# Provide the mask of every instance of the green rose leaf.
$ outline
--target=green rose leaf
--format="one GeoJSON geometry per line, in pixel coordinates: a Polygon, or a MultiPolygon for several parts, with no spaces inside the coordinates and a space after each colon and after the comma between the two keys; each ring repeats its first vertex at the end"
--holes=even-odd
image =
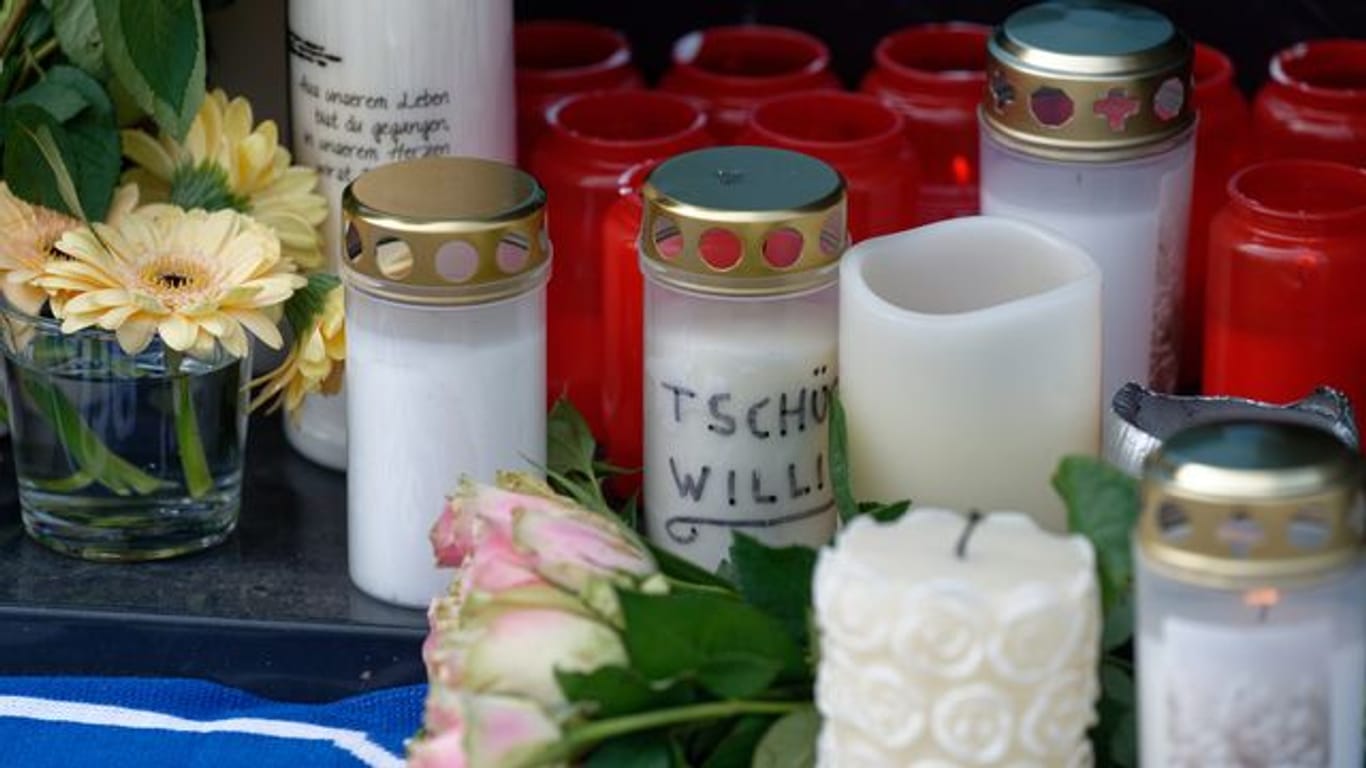
{"type": "Polygon", "coordinates": [[[184,138],[204,97],[205,71],[203,24],[198,0],[93,0],[106,62],[114,75],[141,109],[151,115],[161,130],[178,140],[184,138]]]}
{"type": "Polygon", "coordinates": [[[1114,766],[1118,768],[1133,768],[1138,765],[1135,702],[1135,695],[1132,671],[1115,660],[1108,659],[1103,661],[1100,670],[1102,694],[1098,707],[1099,721],[1090,733],[1097,764],[1114,766]]]}
{"type": "Polygon", "coordinates": [[[746,601],[777,619],[799,645],[805,647],[808,641],[809,611],[812,604],[811,585],[817,559],[817,551],[801,546],[774,548],[766,546],[753,537],[736,532],[728,556],[737,576],[739,589],[746,601]]]}
{"type": "Polygon", "coordinates": [[[586,421],[567,397],[560,397],[554,403],[548,416],[547,429],[548,448],[547,457],[547,467],[553,472],[568,477],[577,475],[590,476],[595,472],[594,461],[596,442],[586,421]]]}
{"type": "Polygon", "coordinates": [[[594,751],[584,763],[585,768],[686,768],[687,764],[678,746],[666,732],[653,732],[626,736],[607,741],[594,751]]]}
{"type": "Polygon", "coordinates": [[[750,653],[734,652],[719,654],[705,661],[697,671],[697,679],[700,685],[709,692],[721,698],[737,700],[756,696],[764,691],[774,682],[781,670],[781,664],[776,660],[750,653]]]}
{"type": "Polygon", "coordinates": [[[850,475],[845,414],[839,396],[836,394],[831,397],[828,441],[830,458],[829,471],[833,494],[838,514],[842,523],[847,523],[860,514],[859,506],[854,498],[850,475]]]}
{"type": "Polygon", "coordinates": [[[759,742],[775,720],[770,717],[751,716],[737,719],[721,740],[709,752],[709,756],[702,764],[702,768],[749,768],[753,760],[753,756],[759,742]]]}
{"type": "Polygon", "coordinates": [[[647,541],[647,545],[662,573],[671,580],[709,588],[733,591],[736,587],[729,579],[700,567],[691,561],[679,556],[664,548],[647,541]]]}
{"type": "Polygon", "coordinates": [[[681,706],[692,702],[693,697],[683,685],[653,685],[631,669],[617,666],[601,667],[591,673],[578,673],[557,671],[556,676],[559,687],[569,701],[582,706],[590,716],[596,719],[605,719],[647,710],[681,706]]]}
{"type": "Polygon", "coordinates": [[[59,66],[51,69],[41,81],[12,99],[4,110],[4,176],[16,194],[27,200],[76,216],[82,212],[93,221],[105,216],[119,177],[121,154],[112,105],[101,86],[87,74],[73,67],[59,66]],[[76,210],[62,194],[63,180],[36,142],[37,136],[45,130],[67,173],[80,210],[76,210]]]}
{"type": "Polygon", "coordinates": [[[94,0],[48,0],[47,4],[52,12],[55,34],[62,51],[74,63],[86,72],[97,78],[105,78],[109,72],[104,57],[104,48],[99,29],[94,0]]]}
{"type": "Polygon", "coordinates": [[[649,680],[660,681],[698,676],[707,665],[736,654],[748,654],[776,662],[779,678],[800,679],[809,675],[798,646],[780,622],[755,608],[731,597],[707,592],[677,592],[666,595],[649,595],[622,591],[619,595],[625,626],[624,640],[631,667],[649,680]]]}
{"type": "Polygon", "coordinates": [[[816,741],[820,726],[820,718],[815,709],[807,707],[786,715],[771,726],[758,744],[751,764],[753,768],[812,768],[816,762],[816,741]]]}
{"type": "Polygon", "coordinates": [[[1053,479],[1053,485],[1064,501],[1068,512],[1069,530],[1087,537],[1095,551],[1104,605],[1107,613],[1130,589],[1133,571],[1130,544],[1130,537],[1138,518],[1139,500],[1136,480],[1097,458],[1074,456],[1063,459],[1053,479]]]}

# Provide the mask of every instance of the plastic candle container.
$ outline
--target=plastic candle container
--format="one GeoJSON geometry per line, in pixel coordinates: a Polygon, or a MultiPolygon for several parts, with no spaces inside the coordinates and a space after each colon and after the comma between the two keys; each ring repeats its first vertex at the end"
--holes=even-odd
{"type": "Polygon", "coordinates": [[[645,277],[644,508],[647,532],[656,543],[711,570],[728,554],[733,531],[741,531],[773,545],[823,545],[836,528],[826,440],[832,392],[836,382],[837,266],[846,241],[844,186],[837,172],[818,160],[790,151],[756,147],[729,147],[692,152],[663,162],[651,172],[642,192],[641,265],[645,277]]]}
{"type": "Polygon", "coordinates": [[[1235,85],[1233,65],[1226,55],[1208,46],[1196,43],[1194,59],[1194,102],[1199,116],[1196,135],[1196,156],[1183,293],[1180,378],[1180,390],[1198,392],[1203,350],[1205,282],[1209,229],[1212,218],[1228,199],[1227,186],[1230,179],[1249,159],[1251,132],[1248,105],[1235,85]]]}
{"type": "Polygon", "coordinates": [[[1066,531],[1065,509],[1048,481],[1063,455],[1097,453],[1100,433],[1100,272],[1081,248],[1029,223],[984,216],[953,219],[861,243],[849,251],[841,264],[840,331],[840,392],[846,415],[850,467],[856,499],[911,499],[920,504],[961,509],[1011,509],[1030,514],[1045,530],[1066,531]]]}
{"type": "Polygon", "coordinates": [[[672,54],[673,62],[659,83],[659,89],[694,98],[707,109],[710,131],[720,143],[731,143],[744,127],[750,112],[758,103],[777,94],[820,89],[838,89],[839,82],[831,71],[829,50],[819,39],[795,29],[758,25],[713,28],[692,32],[676,41],[672,54]]]}
{"type": "MultiPolygon", "coordinates": [[[[398,5],[384,0],[290,0],[288,5],[293,148],[297,162],[319,169],[321,190],[329,202],[329,218],[324,230],[327,256],[334,266],[340,262],[340,199],[344,186],[365,170],[386,163],[436,155],[466,155],[511,162],[515,152],[512,10],[509,3],[452,3],[447,0],[406,0],[398,5]]],[[[300,454],[334,469],[346,469],[346,399],[345,395],[307,398],[296,419],[284,419],[286,435],[300,454]]]]}
{"type": "Polygon", "coordinates": [[[1154,768],[1179,765],[1358,766],[1362,755],[1363,691],[1366,686],[1366,570],[1362,563],[1362,470],[1359,455],[1327,432],[1307,426],[1253,421],[1234,421],[1191,428],[1170,438],[1148,461],[1142,486],[1142,509],[1134,546],[1137,577],[1137,658],[1142,766],[1154,768]]]}
{"type": "Polygon", "coordinates": [[[1366,166],[1366,40],[1330,39],[1304,42],[1280,52],[1271,60],[1269,80],[1258,93],[1253,106],[1253,128],[1257,154],[1263,158],[1288,157],[1312,158],[1366,166]]]}
{"type": "Polygon", "coordinates": [[[641,76],[633,64],[629,44],[620,33],[607,27],[575,21],[538,20],[517,23],[514,32],[515,45],[518,159],[523,165],[529,160],[535,143],[548,127],[548,110],[556,101],[570,95],[591,91],[633,88],[643,85],[641,76]]]}
{"type": "Polygon", "coordinates": [[[888,525],[861,516],[841,531],[836,545],[821,552],[813,582],[814,611],[821,650],[814,700],[823,717],[816,763],[821,768],[860,766],[1086,766],[1094,764],[1086,729],[1096,721],[1100,619],[1094,552],[1084,537],[1048,534],[1019,512],[996,512],[980,516],[933,508],[919,508],[888,525]]]}
{"type": "Polygon", "coordinates": [[[545,461],[545,282],[549,273],[549,246],[543,234],[544,192],[532,177],[508,165],[469,158],[433,158],[385,166],[365,173],[348,187],[344,199],[348,252],[342,268],[347,290],[347,364],[352,396],[349,400],[348,547],[351,579],[365,592],[389,602],[422,608],[447,587],[451,576],[436,569],[428,536],[446,497],[463,478],[492,483],[496,470],[538,471],[545,461]]]}
{"type": "Polygon", "coordinates": [[[921,224],[979,212],[977,109],[985,83],[986,47],[990,29],[986,26],[964,23],[915,25],[883,38],[874,51],[874,65],[862,83],[861,91],[874,95],[903,116],[908,137],[919,158],[922,171],[916,222],[921,224]]]}
{"type": "Polygon", "coordinates": [[[549,198],[549,231],[557,253],[557,267],[549,288],[549,397],[553,400],[566,392],[597,434],[603,434],[607,417],[601,407],[604,370],[607,363],[603,355],[605,305],[602,290],[604,250],[602,227],[609,207],[618,199],[621,174],[641,162],[661,159],[714,143],[705,129],[706,118],[694,104],[678,96],[637,90],[584,94],[563,99],[550,112],[551,127],[538,144],[530,163],[531,172],[543,183],[549,198]]]}
{"type": "Polygon", "coordinates": [[[853,241],[904,230],[914,225],[919,181],[918,162],[905,133],[902,120],[895,111],[870,96],[833,91],[814,91],[773,97],[755,108],[737,143],[777,147],[800,152],[827,162],[845,178],[849,203],[848,227],[853,241]]]}
{"type": "Polygon", "coordinates": [[[1167,19],[1152,11],[1126,3],[1061,1],[1029,6],[1009,16],[989,44],[988,83],[980,113],[982,128],[982,212],[1044,224],[1084,247],[1103,271],[1103,388],[1106,398],[1130,380],[1170,391],[1176,379],[1179,312],[1193,168],[1195,115],[1189,98],[1192,45],[1167,19]]]}
{"type": "Polygon", "coordinates": [[[1359,428],[1366,398],[1366,304],[1362,301],[1361,286],[1366,285],[1366,170],[1334,163],[1305,160],[1275,160],[1247,167],[1230,181],[1230,200],[1212,222],[1210,238],[1204,383],[1206,393],[1243,396],[1274,402],[1289,401],[1322,384],[1342,389],[1357,406],[1359,428]]]}

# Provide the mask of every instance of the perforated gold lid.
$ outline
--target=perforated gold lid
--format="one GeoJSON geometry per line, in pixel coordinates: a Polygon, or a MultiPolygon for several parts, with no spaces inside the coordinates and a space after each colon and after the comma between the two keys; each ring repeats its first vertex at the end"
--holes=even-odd
{"type": "Polygon", "coordinates": [[[699,150],[679,155],[660,164],[648,176],[641,192],[644,205],[640,240],[642,269],[655,279],[690,290],[727,295],[766,295],[798,292],[827,284],[836,279],[838,262],[847,244],[845,184],[837,171],[821,161],[793,151],[751,146],[734,146],[699,150]]]}
{"type": "Polygon", "coordinates": [[[1191,102],[1193,45],[1165,16],[1140,6],[1106,0],[1055,0],[1026,7],[1010,15],[988,42],[987,81],[979,114],[997,139],[1025,153],[1059,159],[1109,161],[1160,151],[1194,127],[1195,111],[1191,102]]]}
{"type": "Polygon", "coordinates": [[[429,305],[455,305],[488,302],[516,295],[542,284],[549,275],[550,249],[544,230],[545,192],[532,176],[514,167],[489,160],[463,157],[433,157],[385,165],[363,173],[343,190],[342,204],[346,254],[342,258],[342,275],[349,285],[364,292],[398,302],[429,305]]]}
{"type": "Polygon", "coordinates": [[[1272,421],[1237,420],[1191,427],[1169,438],[1146,462],[1142,486],[1142,506],[1138,530],[1138,544],[1149,562],[1172,578],[1219,587],[1271,586],[1317,580],[1358,563],[1363,551],[1362,462],[1360,456],[1330,433],[1310,426],[1272,421]]]}

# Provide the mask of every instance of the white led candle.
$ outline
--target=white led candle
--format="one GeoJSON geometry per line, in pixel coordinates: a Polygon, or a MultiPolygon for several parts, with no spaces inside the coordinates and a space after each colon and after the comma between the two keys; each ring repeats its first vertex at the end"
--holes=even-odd
{"type": "Polygon", "coordinates": [[[1097,453],[1100,427],[1100,273],[1082,249],[1031,224],[989,217],[968,217],[927,225],[908,232],[862,242],[848,252],[841,267],[840,340],[840,394],[846,413],[853,486],[858,499],[909,499],[932,506],[1021,509],[1050,531],[1066,530],[1064,507],[1048,482],[1061,456],[1097,453]]]}
{"type": "Polygon", "coordinates": [[[821,653],[814,696],[823,719],[817,763],[821,768],[868,766],[1091,766],[1091,748],[1085,732],[1095,721],[1100,622],[1093,550],[1082,537],[1046,534],[1024,515],[1002,511],[977,518],[939,509],[917,509],[890,525],[862,517],[842,531],[835,546],[822,551],[814,579],[814,601],[821,653]]]}
{"type": "Polygon", "coordinates": [[[1194,156],[1194,113],[1189,96],[1192,45],[1169,21],[1156,12],[1122,2],[1063,0],[1026,7],[1009,16],[988,43],[987,86],[981,111],[981,212],[1012,217],[1050,227],[1085,248],[1103,271],[1104,342],[1103,391],[1106,399],[1130,380],[1164,390],[1174,386],[1182,278],[1194,156]]]}
{"type": "Polygon", "coordinates": [[[710,569],[726,558],[734,531],[742,531],[773,545],[822,545],[836,528],[832,487],[829,481],[828,422],[836,377],[837,265],[845,243],[845,192],[838,174],[817,159],[787,151],[752,146],[688,152],[658,166],[644,184],[641,265],[645,274],[644,507],[648,533],[657,543],[710,569]]]}
{"type": "Polygon", "coordinates": [[[383,600],[421,608],[448,586],[450,576],[436,569],[428,535],[447,495],[465,478],[491,483],[499,470],[539,472],[545,461],[545,282],[549,273],[549,247],[543,235],[544,193],[533,178],[507,165],[470,158],[433,158],[385,166],[366,172],[349,186],[343,200],[349,246],[345,262],[349,398],[348,549],[351,578],[362,590],[383,600]]]}
{"type": "MultiPolygon", "coordinates": [[[[319,169],[322,190],[329,200],[329,218],[325,228],[327,256],[335,266],[339,252],[339,208],[342,189],[361,172],[382,164],[433,156],[461,155],[510,162],[515,158],[515,114],[513,75],[512,8],[511,2],[452,2],[448,0],[289,0],[289,37],[293,147],[297,161],[319,169]]],[[[307,398],[295,419],[286,419],[286,435],[299,451],[315,461],[340,470],[346,467],[346,396],[307,398]]]]}
{"type": "Polygon", "coordinates": [[[1171,437],[1148,460],[1144,478],[1142,514],[1136,537],[1141,760],[1144,767],[1197,766],[1309,766],[1356,768],[1362,761],[1363,694],[1366,684],[1366,569],[1363,564],[1362,471],[1359,455],[1327,431],[1304,425],[1264,420],[1223,422],[1190,428],[1171,437]]]}

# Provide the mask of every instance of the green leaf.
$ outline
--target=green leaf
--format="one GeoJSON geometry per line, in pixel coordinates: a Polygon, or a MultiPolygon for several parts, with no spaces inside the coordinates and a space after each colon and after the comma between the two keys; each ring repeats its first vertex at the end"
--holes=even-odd
{"type": "Polygon", "coordinates": [[[585,768],[675,768],[686,765],[676,745],[666,731],[628,735],[607,741],[595,750],[584,763],[585,768]]]}
{"type": "Polygon", "coordinates": [[[1102,631],[1102,648],[1106,651],[1111,651],[1125,646],[1132,639],[1135,617],[1132,592],[1125,592],[1120,594],[1104,612],[1102,631]]]}
{"type": "Polygon", "coordinates": [[[204,97],[205,63],[203,24],[198,0],[94,0],[100,36],[103,42],[106,62],[114,75],[143,110],[152,116],[161,130],[178,140],[183,140],[204,97]]]}
{"type": "Polygon", "coordinates": [[[588,673],[556,671],[557,681],[567,700],[582,706],[589,717],[600,720],[648,710],[680,706],[692,703],[694,697],[685,686],[669,684],[664,685],[652,684],[631,669],[618,666],[607,666],[588,673]]]}
{"type": "Polygon", "coordinates": [[[62,50],[70,60],[86,72],[99,79],[107,78],[108,70],[104,60],[104,48],[99,29],[94,0],[50,0],[56,38],[62,50]]]}
{"type": "Polygon", "coordinates": [[[829,471],[833,494],[838,514],[842,523],[848,523],[859,514],[859,507],[854,497],[850,475],[848,453],[846,420],[844,410],[837,392],[831,395],[829,427],[829,471]]]}
{"type": "Polygon", "coordinates": [[[1137,481],[1115,468],[1095,458],[1075,456],[1064,458],[1053,478],[1054,487],[1064,500],[1068,513],[1069,530],[1087,537],[1095,550],[1104,606],[1106,614],[1130,590],[1133,572],[1130,547],[1131,535],[1138,517],[1139,501],[1137,481]]]}
{"type": "Polygon", "coordinates": [[[51,69],[37,84],[15,97],[4,110],[5,150],[5,177],[20,197],[78,217],[100,220],[105,216],[120,173],[120,145],[111,102],[101,86],[87,74],[73,67],[59,66],[51,69]],[[79,206],[73,206],[62,189],[59,165],[66,169],[79,206]],[[62,162],[58,165],[52,158],[53,149],[62,162]],[[52,141],[43,147],[45,131],[52,141]]]}
{"type": "Polygon", "coordinates": [[[870,501],[860,502],[858,506],[860,515],[867,515],[880,522],[894,522],[910,510],[911,502],[906,500],[889,503],[870,501]]]}
{"type": "Polygon", "coordinates": [[[330,292],[340,286],[340,280],[336,275],[319,272],[307,276],[307,284],[293,294],[286,302],[284,308],[284,316],[298,339],[301,337],[323,310],[330,292]]]}
{"type": "Polygon", "coordinates": [[[737,719],[724,738],[711,750],[709,755],[702,764],[702,768],[749,768],[753,760],[755,750],[760,740],[775,721],[772,717],[750,716],[737,719]]]}
{"type": "Polygon", "coordinates": [[[728,557],[736,572],[739,589],[746,601],[778,620],[799,645],[805,647],[808,641],[808,616],[812,602],[811,585],[817,560],[817,552],[811,548],[800,546],[776,548],[766,546],[753,537],[737,531],[734,536],[728,557]]]}
{"type": "Polygon", "coordinates": [[[691,561],[679,556],[664,548],[647,541],[646,544],[660,569],[660,572],[671,580],[710,588],[735,591],[734,583],[697,565],[691,561]]]}
{"type": "Polygon", "coordinates": [[[640,530],[640,526],[639,493],[632,494],[618,514],[627,527],[636,531],[640,530]]]}
{"type": "Polygon", "coordinates": [[[812,768],[816,761],[816,741],[820,727],[820,718],[815,709],[809,707],[791,713],[780,719],[769,728],[756,747],[752,764],[753,768],[812,768]]]}
{"type": "Polygon", "coordinates": [[[717,654],[703,663],[697,671],[697,679],[700,685],[710,693],[723,699],[738,700],[756,696],[764,691],[774,682],[781,670],[779,661],[750,653],[734,652],[717,654]]]}
{"type": "Polygon", "coordinates": [[[1100,668],[1102,695],[1098,707],[1099,721],[1089,734],[1098,765],[1108,765],[1117,768],[1134,768],[1138,765],[1137,752],[1135,696],[1132,672],[1114,659],[1104,659],[1100,668]]]}
{"type": "Polygon", "coordinates": [[[549,414],[547,428],[548,447],[547,462],[548,468],[562,475],[580,474],[586,476],[594,474],[594,458],[596,442],[586,421],[567,397],[560,397],[553,405],[549,414]]]}
{"type": "Polygon", "coordinates": [[[647,595],[631,592],[620,592],[619,597],[626,629],[623,637],[631,667],[648,680],[670,680],[699,675],[708,663],[740,652],[776,661],[781,679],[805,679],[810,677],[799,647],[780,623],[754,607],[733,598],[708,592],[677,592],[666,595],[647,595]]]}
{"type": "Polygon", "coordinates": [[[180,165],[174,170],[170,183],[169,202],[186,210],[201,209],[208,211],[229,209],[244,213],[248,212],[249,199],[232,191],[226,171],[216,161],[206,160],[197,165],[187,163],[180,165]]]}
{"type": "Polygon", "coordinates": [[[190,375],[179,372],[180,360],[178,355],[173,357],[168,350],[168,359],[172,360],[173,370],[172,388],[173,394],[173,416],[178,450],[186,489],[192,499],[200,499],[212,489],[214,484],[212,473],[209,468],[200,432],[191,386],[190,375]]]}

